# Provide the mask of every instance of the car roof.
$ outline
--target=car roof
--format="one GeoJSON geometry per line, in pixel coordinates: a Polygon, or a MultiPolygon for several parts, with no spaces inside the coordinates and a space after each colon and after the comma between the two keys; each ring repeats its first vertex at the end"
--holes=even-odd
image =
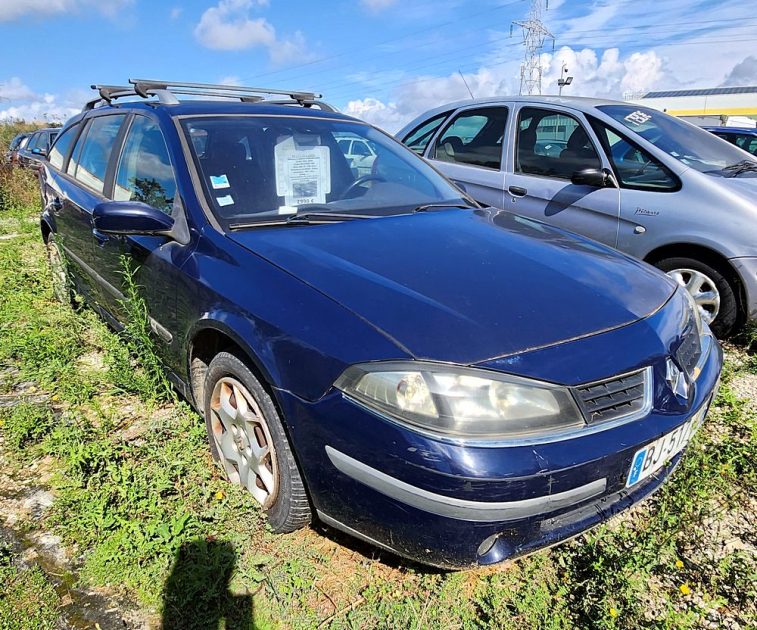
{"type": "Polygon", "coordinates": [[[182,100],[176,104],[167,104],[149,100],[121,101],[116,103],[102,105],[76,115],[66,123],[66,126],[78,121],[88,115],[95,115],[109,111],[160,111],[172,117],[191,116],[235,115],[290,116],[308,117],[333,120],[341,120],[353,122],[362,122],[355,118],[341,113],[325,111],[316,107],[308,107],[292,104],[258,103],[249,103],[237,101],[207,100],[182,100]]]}
{"type": "Polygon", "coordinates": [[[522,103],[530,103],[560,105],[581,110],[591,109],[601,105],[623,105],[634,106],[628,102],[586,97],[577,97],[537,95],[523,96],[518,96],[502,96],[462,100],[449,103],[428,111],[421,116],[424,118],[430,115],[468,106],[502,104],[513,102],[522,103]]]}

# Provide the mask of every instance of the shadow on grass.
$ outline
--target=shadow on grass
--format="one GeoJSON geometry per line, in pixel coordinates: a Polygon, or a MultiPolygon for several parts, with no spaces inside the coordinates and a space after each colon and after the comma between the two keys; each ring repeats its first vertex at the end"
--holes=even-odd
{"type": "Polygon", "coordinates": [[[233,545],[227,542],[198,539],[183,544],[177,553],[172,571],[166,582],[164,589],[162,624],[163,630],[208,629],[216,630],[222,619],[226,630],[248,630],[253,627],[253,604],[251,595],[234,595],[229,590],[229,585],[235,566],[237,557],[233,545]]]}

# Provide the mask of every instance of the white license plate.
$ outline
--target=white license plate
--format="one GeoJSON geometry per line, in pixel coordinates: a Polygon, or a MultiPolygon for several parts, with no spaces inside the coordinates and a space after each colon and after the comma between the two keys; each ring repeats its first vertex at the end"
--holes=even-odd
{"type": "Polygon", "coordinates": [[[642,481],[659,470],[684,448],[701,424],[707,409],[706,404],[690,418],[687,422],[653,442],[640,449],[635,453],[627,479],[626,487],[632,486],[642,481]]]}

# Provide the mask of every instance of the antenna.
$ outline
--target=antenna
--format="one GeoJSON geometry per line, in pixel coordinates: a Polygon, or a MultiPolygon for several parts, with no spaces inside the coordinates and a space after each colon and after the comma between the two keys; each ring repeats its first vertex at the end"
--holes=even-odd
{"type": "Polygon", "coordinates": [[[554,36],[545,26],[541,19],[542,13],[543,0],[531,0],[531,7],[526,21],[513,21],[511,27],[511,35],[513,26],[521,26],[523,33],[523,41],[525,48],[524,61],[521,66],[520,95],[541,94],[541,84],[542,72],[539,53],[543,47],[545,39],[550,38],[554,49],[554,36]]]}
{"type": "Polygon", "coordinates": [[[476,99],[475,98],[463,74],[460,69],[458,71],[464,83],[466,88],[469,93],[472,100],[476,99]]]}

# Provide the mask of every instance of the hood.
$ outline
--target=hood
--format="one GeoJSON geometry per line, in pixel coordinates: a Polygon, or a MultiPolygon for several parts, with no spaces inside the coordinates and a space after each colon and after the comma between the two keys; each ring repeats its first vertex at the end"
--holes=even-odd
{"type": "Polygon", "coordinates": [[[565,341],[623,326],[650,315],[666,302],[676,288],[673,282],[654,269],[592,241],[507,212],[448,210],[317,225],[261,228],[230,233],[228,237],[343,305],[386,335],[415,358],[467,364],[565,341]]]}

